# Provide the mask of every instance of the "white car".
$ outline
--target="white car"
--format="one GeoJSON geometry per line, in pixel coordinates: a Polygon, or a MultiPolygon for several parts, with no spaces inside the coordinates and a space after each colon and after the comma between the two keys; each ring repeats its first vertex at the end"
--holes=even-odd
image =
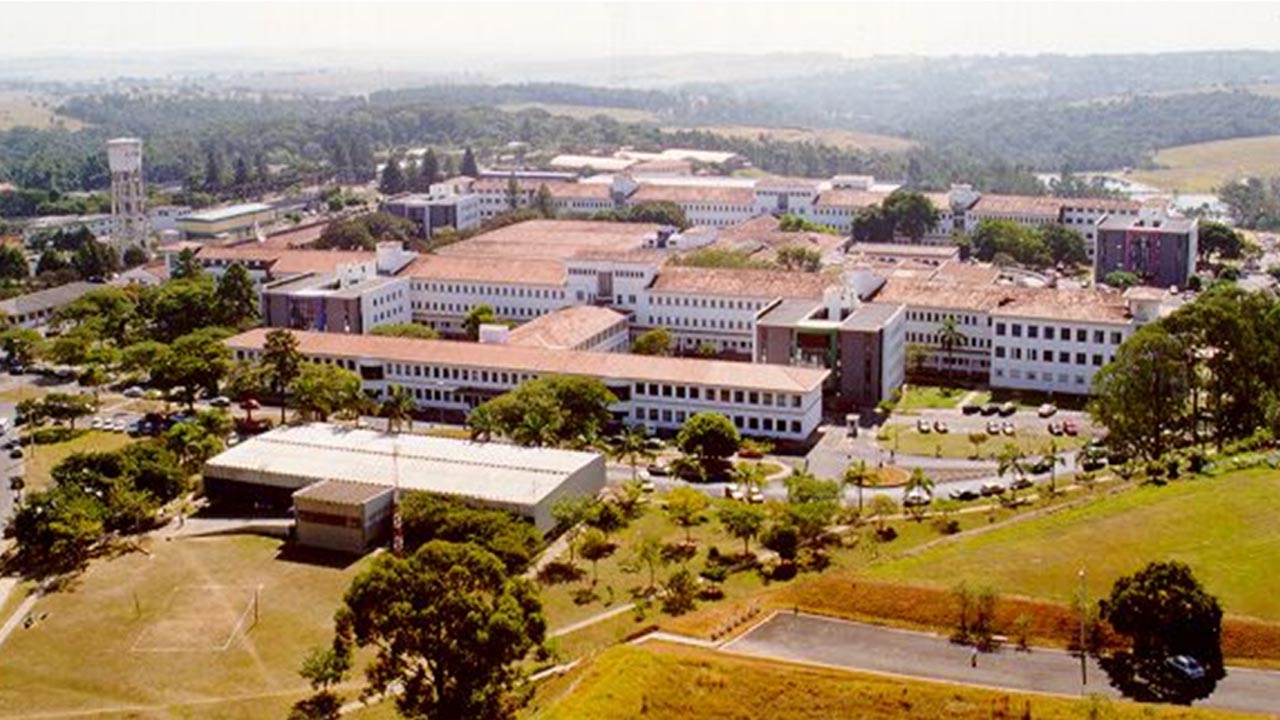
{"type": "Polygon", "coordinates": [[[747,497],[748,502],[755,504],[761,504],[765,502],[765,497],[763,493],[760,489],[756,488],[751,490],[747,497]]]}
{"type": "Polygon", "coordinates": [[[1041,405],[1038,409],[1038,415],[1042,418],[1047,418],[1052,416],[1056,413],[1058,409],[1055,405],[1048,403],[1041,405]]]}
{"type": "Polygon", "coordinates": [[[124,397],[131,398],[139,398],[143,397],[145,393],[144,389],[138,386],[133,386],[128,388],[122,393],[124,397]]]}
{"type": "Polygon", "coordinates": [[[741,501],[745,499],[745,494],[741,487],[733,487],[728,490],[727,498],[737,501],[741,501]]]}
{"type": "Polygon", "coordinates": [[[105,423],[105,421],[101,418],[96,417],[91,420],[90,427],[93,429],[102,429],[105,423]]]}
{"type": "Polygon", "coordinates": [[[921,488],[915,488],[905,493],[902,504],[906,507],[913,507],[926,506],[930,504],[932,500],[931,495],[926,491],[921,488]]]}

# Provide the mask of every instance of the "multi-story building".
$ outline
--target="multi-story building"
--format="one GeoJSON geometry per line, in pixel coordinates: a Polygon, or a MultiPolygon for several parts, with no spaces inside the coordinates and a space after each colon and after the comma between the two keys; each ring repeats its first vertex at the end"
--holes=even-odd
{"type": "Polygon", "coordinates": [[[381,325],[411,323],[412,319],[409,302],[410,282],[406,277],[362,276],[347,277],[340,273],[311,273],[265,285],[262,289],[262,315],[265,326],[325,332],[364,334],[381,325]]]}
{"type": "Polygon", "coordinates": [[[462,334],[464,317],[478,305],[489,305],[500,321],[524,322],[573,304],[566,287],[566,272],[562,262],[540,258],[498,257],[434,254],[419,259],[402,272],[410,281],[410,307],[413,320],[449,335],[462,334]]]}
{"type": "MultiPolygon", "coordinates": [[[[699,412],[723,413],[746,435],[793,441],[806,441],[822,422],[823,385],[829,370],[770,364],[747,364],[728,361],[641,356],[624,353],[557,350],[535,347],[369,336],[352,337],[328,333],[298,332],[299,350],[306,359],[335,364],[358,373],[367,392],[381,398],[393,384],[407,388],[421,408],[439,411],[443,416],[460,419],[477,404],[515,388],[521,382],[540,377],[570,374],[600,379],[619,399],[611,409],[618,421],[672,433],[691,416],[699,412]]],[[[239,361],[259,358],[266,341],[266,330],[260,328],[229,338],[226,343],[239,361]]]]}
{"type": "Polygon", "coordinates": [[[545,349],[602,352],[624,352],[629,348],[630,324],[627,316],[607,308],[589,305],[579,305],[557,310],[510,329],[505,326],[495,326],[496,333],[488,336],[482,331],[480,341],[519,346],[536,347],[545,349]]]}
{"type": "Polygon", "coordinates": [[[58,310],[74,302],[87,294],[103,287],[103,285],[89,282],[74,282],[14,297],[0,301],[0,311],[10,325],[34,329],[46,327],[58,310]]]}
{"type": "Polygon", "coordinates": [[[408,219],[421,225],[425,237],[432,238],[435,232],[447,228],[462,232],[478,229],[481,223],[481,200],[479,195],[469,191],[464,183],[443,183],[432,186],[429,193],[407,194],[394,197],[384,201],[383,208],[387,213],[408,219]]]}
{"type": "Polygon", "coordinates": [[[143,176],[142,153],[142,141],[137,138],[115,138],[107,142],[108,165],[111,173],[111,190],[112,240],[118,249],[131,245],[146,247],[151,231],[146,210],[146,191],[143,176]]]}
{"type": "Polygon", "coordinates": [[[1140,217],[1120,216],[1108,217],[1097,226],[1098,238],[1098,251],[1095,258],[1095,279],[1102,281],[1110,272],[1123,271],[1134,273],[1145,283],[1163,287],[1183,287],[1194,273],[1198,249],[1198,225],[1195,219],[1171,217],[1160,214],[1144,212],[1140,217]]]}

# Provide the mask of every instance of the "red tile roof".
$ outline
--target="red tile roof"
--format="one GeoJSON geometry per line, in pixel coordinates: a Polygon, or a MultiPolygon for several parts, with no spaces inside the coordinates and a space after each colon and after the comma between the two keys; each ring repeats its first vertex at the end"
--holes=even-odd
{"type": "Polygon", "coordinates": [[[673,202],[679,204],[711,204],[753,206],[755,201],[754,189],[738,187],[723,187],[699,185],[668,185],[644,183],[629,198],[630,203],[651,202],[673,202]]]}
{"type": "Polygon", "coordinates": [[[599,334],[619,326],[626,327],[627,317],[611,309],[590,305],[568,307],[543,315],[513,329],[508,335],[507,344],[552,349],[572,349],[580,346],[599,334]]]}
{"type": "Polygon", "coordinates": [[[830,274],[765,270],[685,267],[667,267],[660,272],[651,287],[651,292],[714,296],[730,296],[771,299],[778,298],[812,298],[821,297],[825,288],[839,284],[839,279],[830,274]]]}
{"type": "Polygon", "coordinates": [[[586,250],[629,250],[643,247],[645,238],[658,230],[658,226],[652,224],[570,220],[530,220],[490,231],[447,246],[438,251],[438,255],[501,256],[531,258],[564,259],[586,250]]]}
{"type": "Polygon", "coordinates": [[[559,260],[501,256],[432,254],[420,257],[401,273],[413,279],[463,281],[496,283],[563,286],[566,281],[566,271],[563,263],[559,260]]]}
{"type": "MultiPolygon", "coordinates": [[[[683,358],[644,356],[622,353],[552,350],[531,347],[503,346],[454,341],[295,331],[300,351],[306,355],[441,365],[546,375],[577,374],[609,380],[637,382],[676,383],[792,393],[804,393],[819,389],[830,371],[792,366],[683,358]]],[[[227,339],[226,344],[234,350],[262,350],[269,328],[258,328],[227,339]]]]}

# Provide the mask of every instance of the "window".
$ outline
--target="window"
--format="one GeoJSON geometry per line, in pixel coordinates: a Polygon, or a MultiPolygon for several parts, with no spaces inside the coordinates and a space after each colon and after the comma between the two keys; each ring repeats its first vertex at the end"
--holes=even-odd
{"type": "Polygon", "coordinates": [[[1083,343],[1087,342],[1087,331],[1083,329],[1076,329],[1076,342],[1083,343]]]}
{"type": "Polygon", "coordinates": [[[1037,339],[1039,327],[1034,325],[1029,325],[1027,329],[1027,337],[1030,339],[1037,339]]]}
{"type": "Polygon", "coordinates": [[[995,327],[997,336],[1004,336],[1006,333],[1005,323],[1001,322],[1002,323],[996,323],[995,327]]]}
{"type": "Polygon", "coordinates": [[[1117,345],[1121,344],[1122,340],[1122,334],[1116,330],[1111,333],[1111,345],[1117,345]]]}
{"type": "Polygon", "coordinates": [[[1001,359],[1006,358],[1006,350],[1004,346],[997,346],[995,349],[995,357],[1001,359]]]}
{"type": "Polygon", "coordinates": [[[1053,340],[1055,333],[1055,328],[1052,326],[1046,326],[1044,329],[1044,336],[1046,340],[1053,340]]]}
{"type": "Polygon", "coordinates": [[[1022,326],[1019,324],[1014,324],[1011,326],[1012,336],[1015,337],[1022,337],[1022,326]]]}
{"type": "Polygon", "coordinates": [[[1101,367],[1103,364],[1103,356],[1100,354],[1093,354],[1092,359],[1092,364],[1096,367],[1101,367]]]}

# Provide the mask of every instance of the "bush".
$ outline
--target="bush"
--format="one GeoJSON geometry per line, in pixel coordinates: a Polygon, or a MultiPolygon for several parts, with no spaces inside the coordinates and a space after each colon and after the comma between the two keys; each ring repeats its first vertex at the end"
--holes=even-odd
{"type": "Polygon", "coordinates": [[[37,429],[28,436],[30,442],[39,445],[54,444],[71,441],[86,434],[88,431],[84,429],[72,429],[62,425],[37,429]]]}
{"type": "Polygon", "coordinates": [[[575,582],[585,577],[586,573],[583,569],[566,561],[553,561],[542,567],[538,573],[537,578],[539,582],[545,585],[551,585],[575,582]]]}
{"type": "Polygon", "coordinates": [[[895,540],[898,534],[895,528],[891,526],[886,526],[876,530],[875,534],[878,540],[882,542],[889,542],[895,540]]]}
{"type": "Polygon", "coordinates": [[[716,583],[720,583],[726,580],[729,574],[729,567],[722,564],[717,564],[713,565],[708,565],[701,573],[701,577],[716,583]]]}

